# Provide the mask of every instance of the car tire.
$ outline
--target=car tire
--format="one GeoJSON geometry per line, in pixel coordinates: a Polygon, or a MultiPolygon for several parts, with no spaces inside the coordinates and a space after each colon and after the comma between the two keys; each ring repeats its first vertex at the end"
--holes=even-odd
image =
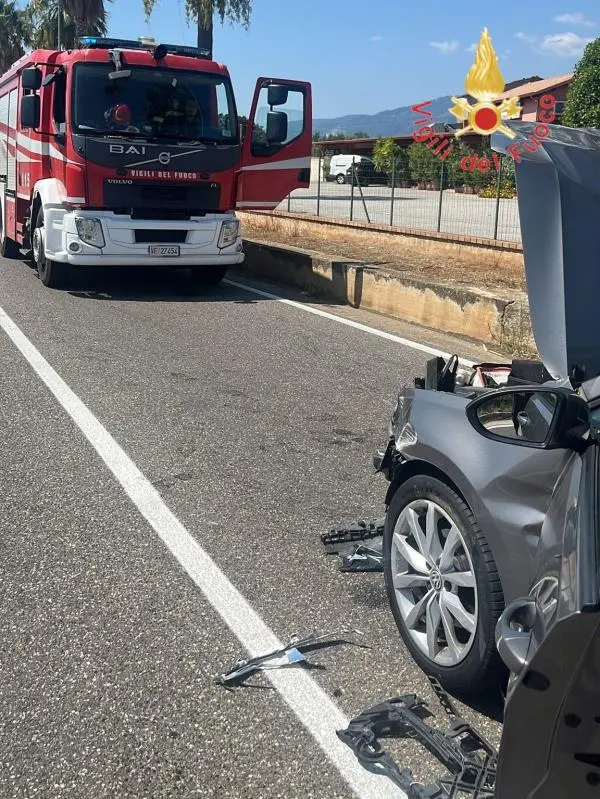
{"type": "Polygon", "coordinates": [[[397,627],[411,655],[424,672],[435,677],[451,692],[478,693],[501,683],[507,673],[495,647],[495,626],[504,608],[504,597],[497,569],[488,544],[470,508],[454,490],[439,480],[427,475],[415,475],[398,488],[387,509],[383,546],[385,583],[389,601],[397,627]]]}
{"type": "Polygon", "coordinates": [[[43,210],[40,208],[37,215],[36,222],[32,237],[32,256],[38,272],[39,277],[44,286],[51,288],[61,288],[65,283],[70,269],[67,265],[48,259],[45,252],[45,247],[43,231],[44,225],[44,219],[43,210]]]}
{"type": "Polygon", "coordinates": [[[343,185],[346,183],[346,179],[344,175],[339,173],[336,177],[336,181],[338,185],[343,185]]]}
{"type": "Polygon", "coordinates": [[[18,244],[14,241],[6,236],[4,222],[4,208],[0,204],[0,256],[9,259],[15,259],[20,257],[18,244]]]}
{"type": "Polygon", "coordinates": [[[193,289],[199,289],[218,286],[224,278],[227,271],[227,267],[217,266],[208,266],[206,267],[194,267],[190,269],[190,281],[193,289]]]}

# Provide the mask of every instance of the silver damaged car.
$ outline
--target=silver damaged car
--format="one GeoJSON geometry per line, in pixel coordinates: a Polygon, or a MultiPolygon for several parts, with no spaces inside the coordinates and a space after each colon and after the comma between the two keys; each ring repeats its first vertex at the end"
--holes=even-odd
{"type": "MultiPolygon", "coordinates": [[[[477,388],[459,383],[457,358],[440,365],[428,363],[428,377],[400,393],[391,421],[387,446],[374,458],[376,469],[389,480],[383,548],[386,589],[398,630],[417,663],[452,691],[480,691],[504,679],[508,668],[513,675],[523,672],[543,629],[548,630],[560,604],[562,551],[567,534],[572,537],[573,513],[583,480],[597,502],[598,476],[595,465],[595,420],[600,418],[600,315],[597,308],[600,295],[600,131],[551,127],[551,134],[534,153],[524,147],[516,166],[518,198],[532,327],[543,366],[514,363],[506,386],[477,388]],[[522,621],[532,604],[538,611],[536,625],[522,621]]],[[[532,134],[533,123],[511,123],[521,142],[532,134]]],[[[503,153],[511,142],[503,136],[493,137],[493,148],[503,153]]]]}

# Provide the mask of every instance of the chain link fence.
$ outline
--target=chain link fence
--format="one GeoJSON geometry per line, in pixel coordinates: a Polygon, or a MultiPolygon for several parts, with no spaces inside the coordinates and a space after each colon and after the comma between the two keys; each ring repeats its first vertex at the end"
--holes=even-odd
{"type": "Polygon", "coordinates": [[[364,159],[341,173],[330,173],[330,158],[320,153],[312,158],[311,187],[294,191],[280,206],[279,210],[354,221],[506,241],[519,242],[521,237],[512,159],[495,154],[493,160],[477,158],[465,162],[466,170],[457,160],[452,163],[437,158],[428,160],[427,168],[418,172],[410,169],[406,157],[394,159],[385,173],[377,171],[370,159],[364,159]]]}

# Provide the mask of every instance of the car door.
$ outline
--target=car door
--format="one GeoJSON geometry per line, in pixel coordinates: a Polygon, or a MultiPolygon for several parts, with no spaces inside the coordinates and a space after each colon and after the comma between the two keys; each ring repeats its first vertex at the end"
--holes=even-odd
{"type": "Polygon", "coordinates": [[[242,147],[241,170],[238,175],[237,186],[236,208],[240,210],[273,210],[294,189],[310,187],[312,140],[312,108],[311,87],[309,83],[281,79],[259,78],[257,82],[249,119],[242,147]]]}
{"type": "Polygon", "coordinates": [[[600,660],[600,584],[599,517],[600,445],[593,443],[582,455],[574,453],[557,484],[542,532],[529,595],[510,604],[499,621],[496,635],[499,651],[511,673],[500,752],[496,798],[501,799],[557,799],[570,795],[583,799],[597,795],[600,778],[600,710],[598,702],[598,666],[600,660]]]}

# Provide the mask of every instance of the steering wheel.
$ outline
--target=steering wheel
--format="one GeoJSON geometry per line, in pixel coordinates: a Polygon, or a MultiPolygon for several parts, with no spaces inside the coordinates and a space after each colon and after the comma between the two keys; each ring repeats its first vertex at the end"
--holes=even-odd
{"type": "Polygon", "coordinates": [[[446,362],[437,382],[437,390],[449,393],[453,392],[455,387],[458,368],[459,364],[459,360],[457,355],[452,355],[446,362]]]}

